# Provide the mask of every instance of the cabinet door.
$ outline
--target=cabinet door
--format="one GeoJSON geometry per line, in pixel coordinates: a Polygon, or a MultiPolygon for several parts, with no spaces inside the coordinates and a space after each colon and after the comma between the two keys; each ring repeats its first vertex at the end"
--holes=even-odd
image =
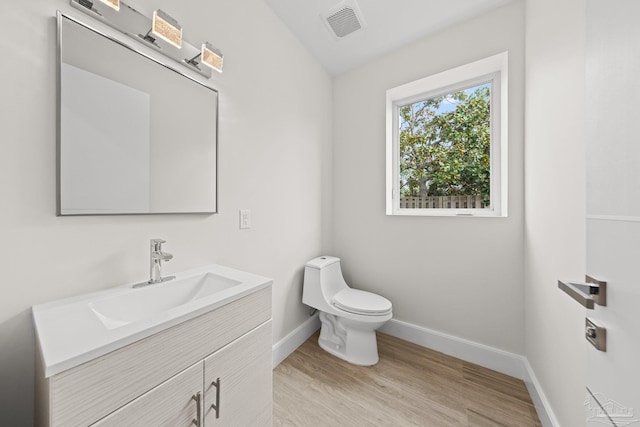
{"type": "Polygon", "coordinates": [[[201,414],[202,407],[203,371],[203,361],[198,363],[178,374],[94,424],[93,427],[139,427],[143,426],[166,427],[190,427],[203,424],[198,418],[201,414]]]}
{"type": "Polygon", "coordinates": [[[262,325],[231,343],[205,359],[205,389],[204,410],[206,427],[227,426],[270,426],[272,421],[272,357],[271,320],[262,325]]]}

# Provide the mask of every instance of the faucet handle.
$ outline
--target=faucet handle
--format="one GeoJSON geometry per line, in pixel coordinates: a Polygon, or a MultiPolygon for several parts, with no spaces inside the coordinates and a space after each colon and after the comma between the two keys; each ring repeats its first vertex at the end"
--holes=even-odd
{"type": "Polygon", "coordinates": [[[151,250],[154,251],[161,251],[161,247],[163,243],[166,243],[166,241],[162,239],[158,238],[156,239],[151,239],[150,243],[151,245],[151,250]]]}

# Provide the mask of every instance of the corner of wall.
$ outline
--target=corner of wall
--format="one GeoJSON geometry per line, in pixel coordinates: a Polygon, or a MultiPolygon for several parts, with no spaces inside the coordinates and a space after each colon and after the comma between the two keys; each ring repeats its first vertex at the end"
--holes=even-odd
{"type": "Polygon", "coordinates": [[[272,346],[273,364],[274,369],[310,337],[320,328],[320,321],[317,313],[311,317],[279,341],[272,346]]]}
{"type": "Polygon", "coordinates": [[[584,72],[584,0],[570,0],[559,3],[553,0],[526,1],[525,172],[525,321],[526,353],[531,378],[547,407],[553,425],[575,426],[584,424],[584,395],[586,360],[583,332],[584,312],[557,289],[557,279],[582,277],[585,272],[585,232],[584,93],[585,89],[584,72]]]}

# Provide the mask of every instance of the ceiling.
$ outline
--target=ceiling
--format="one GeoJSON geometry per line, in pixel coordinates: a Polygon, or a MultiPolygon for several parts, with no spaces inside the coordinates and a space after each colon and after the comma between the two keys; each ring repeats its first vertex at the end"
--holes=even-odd
{"type": "Polygon", "coordinates": [[[264,0],[284,22],[307,49],[324,67],[331,75],[337,75],[362,64],[380,55],[449,26],[465,20],[507,3],[512,0],[355,0],[361,12],[366,26],[341,39],[337,39],[330,32],[322,16],[345,0],[264,0]]]}

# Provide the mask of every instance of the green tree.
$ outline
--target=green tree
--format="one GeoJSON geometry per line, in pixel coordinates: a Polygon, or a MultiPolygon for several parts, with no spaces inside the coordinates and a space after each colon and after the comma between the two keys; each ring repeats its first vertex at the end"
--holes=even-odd
{"type": "Polygon", "coordinates": [[[421,101],[401,107],[399,124],[400,172],[401,197],[421,196],[482,195],[488,197],[490,190],[490,86],[487,84],[421,101]]]}

